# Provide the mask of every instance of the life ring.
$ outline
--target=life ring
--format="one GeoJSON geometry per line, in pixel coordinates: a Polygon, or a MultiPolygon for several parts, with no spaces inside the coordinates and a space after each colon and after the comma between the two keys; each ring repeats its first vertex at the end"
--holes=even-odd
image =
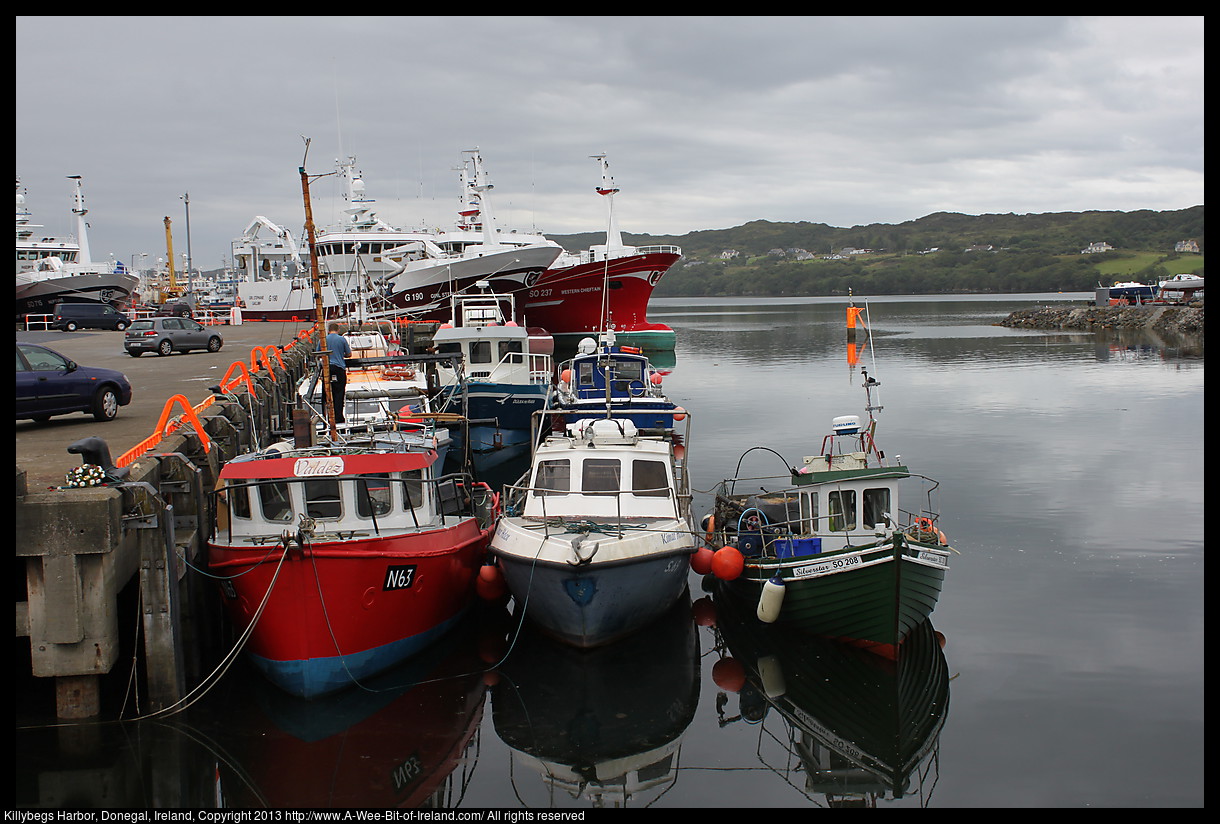
{"type": "Polygon", "coordinates": [[[416,370],[409,368],[404,368],[401,373],[404,380],[411,380],[415,379],[416,375],[416,370]]]}

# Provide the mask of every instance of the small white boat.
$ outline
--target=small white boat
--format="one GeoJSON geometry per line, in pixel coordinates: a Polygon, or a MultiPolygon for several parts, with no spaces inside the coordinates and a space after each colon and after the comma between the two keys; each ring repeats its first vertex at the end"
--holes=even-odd
{"type": "Polygon", "coordinates": [[[516,485],[504,488],[505,514],[500,520],[490,548],[518,607],[533,623],[558,640],[580,648],[597,647],[621,639],[659,618],[685,590],[691,554],[698,548],[690,516],[690,494],[684,447],[671,435],[644,436],[628,418],[606,417],[570,422],[562,434],[551,434],[534,450],[531,469],[516,485]]]}
{"type": "Polygon", "coordinates": [[[1204,277],[1188,273],[1175,275],[1170,279],[1158,282],[1157,302],[1166,303],[1187,303],[1193,300],[1204,298],[1204,277]]]}

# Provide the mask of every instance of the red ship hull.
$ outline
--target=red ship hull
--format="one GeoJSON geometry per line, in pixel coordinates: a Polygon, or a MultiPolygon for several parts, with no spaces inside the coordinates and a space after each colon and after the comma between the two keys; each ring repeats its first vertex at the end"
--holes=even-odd
{"type": "Polygon", "coordinates": [[[646,252],[609,260],[546,270],[534,284],[527,286],[518,300],[518,308],[531,325],[541,326],[555,336],[578,336],[595,335],[612,323],[617,335],[646,334],[674,334],[667,325],[650,322],[647,317],[648,304],[654,289],[664,275],[680,258],[680,254],[668,252],[646,252]]]}

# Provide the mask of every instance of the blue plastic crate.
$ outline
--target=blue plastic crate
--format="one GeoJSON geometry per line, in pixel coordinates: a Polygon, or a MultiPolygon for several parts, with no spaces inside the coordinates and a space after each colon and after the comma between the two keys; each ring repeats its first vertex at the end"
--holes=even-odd
{"type": "Polygon", "coordinates": [[[789,538],[776,538],[772,544],[778,559],[807,557],[821,553],[821,537],[791,537],[789,538]]]}

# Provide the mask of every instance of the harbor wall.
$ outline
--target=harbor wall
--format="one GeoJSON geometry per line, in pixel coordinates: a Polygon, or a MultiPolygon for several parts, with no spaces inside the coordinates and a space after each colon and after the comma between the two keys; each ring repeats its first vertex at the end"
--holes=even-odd
{"type": "Polygon", "coordinates": [[[1063,329],[1088,331],[1115,330],[1148,331],[1159,335],[1200,336],[1204,335],[1204,310],[1202,306],[1171,306],[1155,305],[1133,306],[1091,306],[1056,305],[1017,310],[998,324],[1013,328],[1040,329],[1063,329]]]}
{"type": "Polygon", "coordinates": [[[168,708],[209,674],[211,664],[204,652],[217,646],[207,634],[222,624],[207,615],[217,599],[207,597],[206,544],[212,519],[210,496],[221,466],[236,455],[263,448],[291,431],[296,385],[310,367],[312,339],[303,338],[269,356],[228,389],[214,388],[211,403],[201,411],[187,410],[134,450],[112,460],[108,445],[97,438],[82,439],[68,449],[106,470],[105,485],[76,488],[31,489],[22,466],[17,466],[15,538],[18,569],[16,636],[29,638],[31,674],[54,684],[56,715],[61,718],[90,718],[100,714],[101,680],[120,663],[120,648],[135,626],[139,625],[147,693],[153,710],[168,708]],[[129,603],[139,603],[138,617],[126,610],[129,603]]]}

